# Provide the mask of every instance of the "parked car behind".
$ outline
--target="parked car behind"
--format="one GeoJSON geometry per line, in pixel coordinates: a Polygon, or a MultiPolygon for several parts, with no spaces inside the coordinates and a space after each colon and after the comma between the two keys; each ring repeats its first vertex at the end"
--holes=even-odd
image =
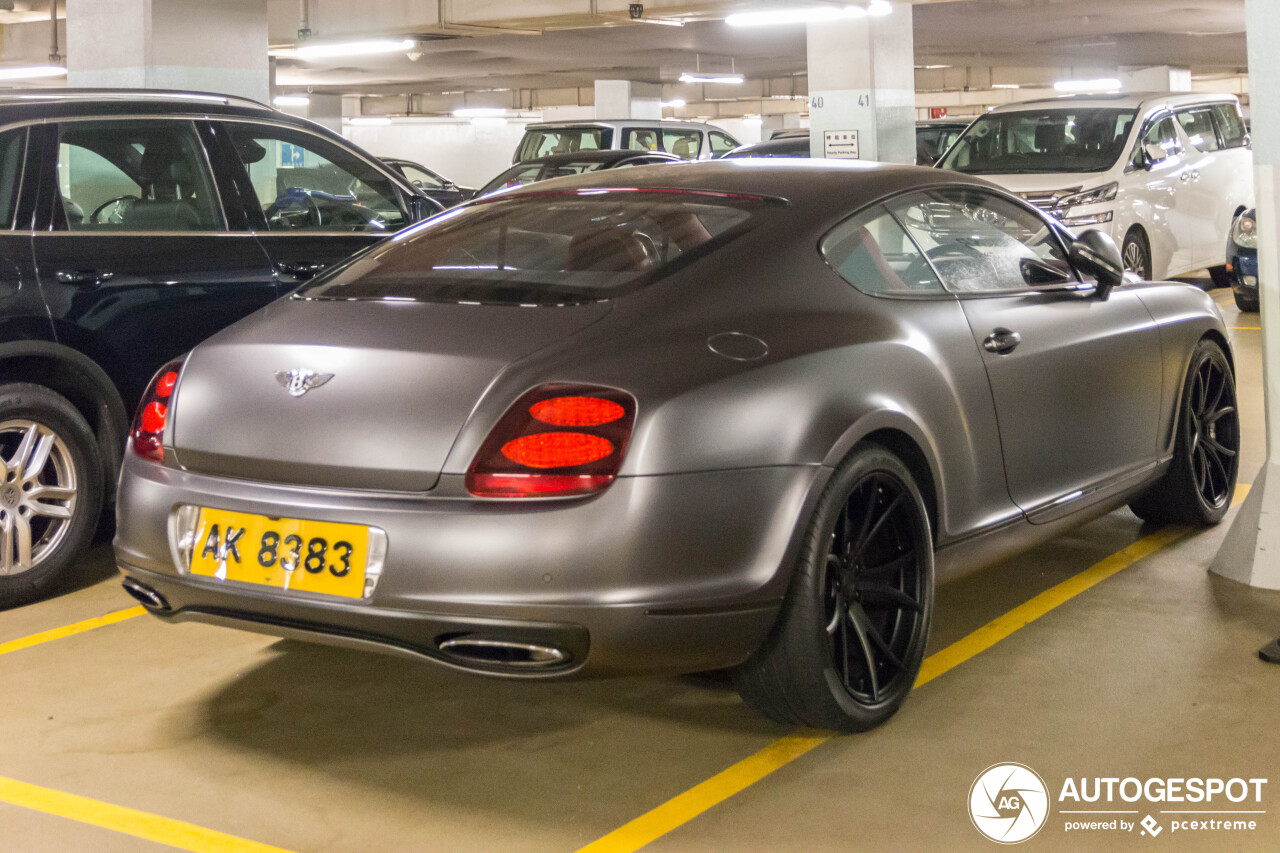
{"type": "Polygon", "coordinates": [[[983,180],[940,170],[868,164],[757,160],[593,172],[479,198],[377,247],[203,343],[158,374],[134,430],[121,479],[116,555],[129,591],[164,621],[199,621],[390,652],[473,672],[530,679],[733,668],[740,693],[760,712],[786,723],[858,731],[885,721],[911,693],[928,642],[936,573],[975,569],[1128,504],[1150,522],[1217,523],[1228,511],[1239,467],[1240,433],[1227,329],[1210,295],[1188,284],[1124,282],[1119,250],[1107,235],[1089,231],[1077,242],[1054,220],[983,180]]]}
{"type": "Polygon", "coordinates": [[[405,177],[421,192],[440,203],[444,207],[451,207],[469,199],[476,194],[476,189],[458,185],[439,174],[418,163],[404,159],[383,157],[382,162],[405,177]]]}
{"type": "Polygon", "coordinates": [[[0,365],[0,453],[8,475],[0,489],[0,608],[29,601],[66,572],[93,535],[104,507],[111,507],[130,414],[157,368],[203,339],[301,284],[318,271],[441,208],[404,178],[335,134],[252,101],[198,93],[49,89],[0,94],[0,365]]]}
{"type": "Polygon", "coordinates": [[[916,165],[932,166],[942,157],[954,142],[971,123],[972,118],[946,118],[920,121],[916,122],[916,165]]]}
{"type": "Polygon", "coordinates": [[[802,135],[797,135],[776,136],[766,141],[742,145],[725,154],[724,158],[783,157],[797,157],[806,158],[810,156],[810,144],[809,135],[807,131],[802,135]]]}
{"type": "Polygon", "coordinates": [[[1165,93],[1064,97],[1003,106],[976,119],[939,162],[940,168],[988,177],[1074,228],[1104,230],[1120,244],[1127,268],[1147,279],[1177,276],[1208,267],[1217,286],[1229,286],[1221,251],[1236,215],[1253,206],[1253,170],[1248,138],[1237,100],[1231,95],[1165,93]]]}
{"type": "Polygon", "coordinates": [[[714,159],[721,156],[739,145],[738,141],[726,132],[713,126],[698,122],[667,120],[620,119],[616,120],[570,121],[529,124],[512,160],[513,164],[555,154],[584,152],[589,150],[614,149],[667,152],[686,160],[714,159]]]}
{"type": "Polygon", "coordinates": [[[602,170],[624,168],[665,163],[680,163],[685,161],[674,155],[658,152],[642,152],[627,150],[605,150],[553,155],[521,162],[498,175],[476,193],[480,197],[501,189],[533,183],[545,180],[602,170]]]}
{"type": "Polygon", "coordinates": [[[1256,211],[1251,209],[1239,215],[1234,221],[1228,241],[1226,269],[1237,307],[1241,312],[1257,312],[1260,308],[1258,277],[1257,230],[1256,211]]]}

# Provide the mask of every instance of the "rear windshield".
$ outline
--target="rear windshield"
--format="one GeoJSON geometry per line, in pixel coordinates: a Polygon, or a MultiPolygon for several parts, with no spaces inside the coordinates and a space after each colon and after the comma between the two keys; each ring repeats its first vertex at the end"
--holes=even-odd
{"type": "Polygon", "coordinates": [[[677,191],[593,190],[591,195],[571,191],[524,194],[490,200],[441,214],[419,227],[354,258],[333,273],[294,294],[297,298],[432,301],[549,305],[609,299],[651,283],[750,229],[761,219],[765,203],[763,199],[677,191]]]}
{"type": "Polygon", "coordinates": [[[610,127],[579,127],[527,130],[518,149],[518,162],[556,154],[611,148],[613,131],[610,127]]]}
{"type": "Polygon", "coordinates": [[[1136,117],[1133,109],[1095,108],[1055,109],[988,114],[976,120],[952,146],[939,167],[971,174],[1066,173],[1085,173],[1107,171],[1125,151],[1125,143],[1136,117]]]}

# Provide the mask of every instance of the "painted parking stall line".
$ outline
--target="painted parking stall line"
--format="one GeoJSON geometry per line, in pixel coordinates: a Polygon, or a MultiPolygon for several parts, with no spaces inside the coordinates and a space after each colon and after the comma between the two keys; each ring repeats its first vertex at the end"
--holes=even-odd
{"type": "Polygon", "coordinates": [[[116,624],[143,615],[146,611],[141,605],[128,608],[57,628],[38,633],[0,644],[0,656],[109,625],[116,624]]]}
{"type": "Polygon", "coordinates": [[[262,844],[196,825],[132,809],[7,778],[0,776],[0,802],[6,803],[110,830],[194,853],[290,853],[283,848],[262,844]]]}

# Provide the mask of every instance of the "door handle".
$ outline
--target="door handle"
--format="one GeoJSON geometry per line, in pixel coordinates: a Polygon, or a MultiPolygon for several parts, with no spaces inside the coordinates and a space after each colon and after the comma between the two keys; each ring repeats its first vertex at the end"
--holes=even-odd
{"type": "Polygon", "coordinates": [[[1020,334],[1005,328],[996,328],[983,340],[983,348],[989,352],[1000,355],[1008,354],[1016,348],[1021,340],[1020,334]]]}
{"type": "Polygon", "coordinates": [[[1179,179],[1183,182],[1188,182],[1192,176],[1192,172],[1182,172],[1179,179]]]}
{"type": "Polygon", "coordinates": [[[1192,179],[1197,182],[1201,176],[1199,170],[1193,170],[1192,175],[1192,179]]]}
{"type": "Polygon", "coordinates": [[[113,278],[114,273],[89,269],[82,270],[60,270],[55,272],[55,279],[62,284],[78,287],[96,287],[113,278]]]}
{"type": "Polygon", "coordinates": [[[327,267],[327,263],[299,261],[301,262],[280,262],[275,265],[276,271],[300,279],[309,279],[322,271],[327,267]]]}

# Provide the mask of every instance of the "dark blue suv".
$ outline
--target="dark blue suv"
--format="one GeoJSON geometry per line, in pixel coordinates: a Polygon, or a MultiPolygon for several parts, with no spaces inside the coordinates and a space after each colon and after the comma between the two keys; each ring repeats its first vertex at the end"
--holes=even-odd
{"type": "Polygon", "coordinates": [[[24,603],[68,571],[75,556],[92,538],[104,507],[110,506],[131,412],[156,369],[198,342],[292,289],[321,270],[441,208],[397,172],[351,145],[339,135],[255,102],[217,95],[151,91],[45,90],[0,93],[0,465],[0,608],[24,603]]]}
{"type": "Polygon", "coordinates": [[[1258,280],[1257,230],[1255,210],[1251,209],[1240,214],[1233,223],[1228,243],[1226,269],[1237,307],[1241,312],[1258,312],[1260,307],[1258,280]]]}

